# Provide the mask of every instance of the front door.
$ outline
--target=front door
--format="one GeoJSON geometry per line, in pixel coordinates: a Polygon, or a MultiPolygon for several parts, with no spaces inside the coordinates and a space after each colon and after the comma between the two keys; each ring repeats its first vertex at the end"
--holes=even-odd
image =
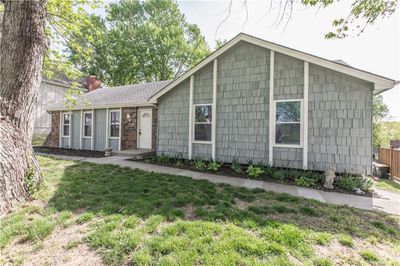
{"type": "Polygon", "coordinates": [[[151,149],[152,131],[152,110],[150,109],[139,109],[138,112],[138,148],[147,149],[151,149]]]}

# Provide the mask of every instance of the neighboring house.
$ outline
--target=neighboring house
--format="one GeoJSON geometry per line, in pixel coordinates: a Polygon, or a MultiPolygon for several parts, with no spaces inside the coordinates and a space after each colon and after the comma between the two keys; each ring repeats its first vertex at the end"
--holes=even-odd
{"type": "Polygon", "coordinates": [[[51,115],[47,111],[54,103],[64,98],[64,95],[70,84],[70,83],[64,80],[60,79],[47,79],[43,77],[40,88],[39,88],[37,100],[35,106],[34,130],[34,134],[48,134],[51,129],[51,115]]]}
{"type": "Polygon", "coordinates": [[[62,101],[48,109],[53,115],[52,131],[46,141],[46,145],[67,148],[94,150],[104,151],[108,146],[114,151],[133,149],[156,149],[157,119],[157,109],[155,105],[147,102],[148,98],[167,85],[171,81],[162,81],[150,83],[108,88],[99,88],[85,94],[74,107],[73,110],[66,110],[62,101]]]}
{"type": "Polygon", "coordinates": [[[156,148],[157,154],[180,155],[184,158],[192,159],[197,157],[231,163],[235,158],[243,163],[254,162],[294,168],[319,170],[323,171],[332,166],[339,172],[362,173],[371,174],[372,162],[372,103],[373,95],[393,88],[397,81],[354,68],[342,62],[331,61],[244,34],[240,34],[173,82],[150,83],[111,89],[103,89],[87,94],[88,98],[96,93],[106,98],[98,103],[95,99],[89,108],[79,107],[71,114],[60,112],[61,108],[53,108],[53,129],[55,135],[61,131],[57,146],[103,150],[109,146],[116,150],[141,147],[135,139],[137,121],[136,115],[141,109],[152,115],[152,149],[156,148]],[[85,137],[86,130],[95,132],[89,146],[85,137]],[[137,93],[136,88],[142,88],[143,93],[137,93]],[[124,138],[131,139],[126,146],[124,138]],[[93,121],[87,124],[79,121],[93,121]]]}

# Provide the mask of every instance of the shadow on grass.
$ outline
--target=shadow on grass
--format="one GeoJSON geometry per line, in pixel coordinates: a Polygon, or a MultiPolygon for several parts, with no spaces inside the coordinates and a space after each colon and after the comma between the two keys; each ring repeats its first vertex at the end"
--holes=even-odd
{"type": "Polygon", "coordinates": [[[374,236],[381,238],[400,239],[399,222],[397,218],[381,213],[331,205],[283,194],[270,193],[260,189],[235,188],[229,185],[217,185],[204,181],[200,181],[185,177],[154,173],[117,167],[113,165],[100,165],[78,162],[65,168],[57,189],[48,203],[59,211],[86,212],[107,215],[113,214],[134,215],[138,217],[145,218],[155,215],[162,215],[166,220],[189,219],[213,221],[227,221],[246,226],[260,226],[273,225],[277,223],[288,223],[296,225],[303,229],[333,233],[344,233],[362,237],[374,236]]]}

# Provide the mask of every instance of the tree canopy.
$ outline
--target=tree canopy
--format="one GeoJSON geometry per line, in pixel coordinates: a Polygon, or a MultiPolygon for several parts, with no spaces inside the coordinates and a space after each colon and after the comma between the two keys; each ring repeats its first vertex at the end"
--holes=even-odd
{"type": "Polygon", "coordinates": [[[106,18],[94,15],[90,17],[91,24],[96,27],[95,35],[88,26],[82,30],[86,35],[92,38],[74,40],[67,44],[70,60],[82,72],[95,74],[105,83],[112,86],[130,84],[145,81],[151,81],[172,79],[179,75],[209,54],[209,49],[198,27],[187,22],[185,16],[180,12],[176,2],[169,0],[151,0],[147,1],[129,0],[123,0],[119,2],[108,4],[106,18]],[[85,57],[84,51],[90,51],[89,58],[85,57]]]}

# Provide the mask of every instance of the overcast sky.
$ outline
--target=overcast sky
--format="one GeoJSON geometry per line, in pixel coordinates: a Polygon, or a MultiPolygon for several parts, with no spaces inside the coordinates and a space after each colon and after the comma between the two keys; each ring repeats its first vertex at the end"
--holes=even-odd
{"type": "MultiPolygon", "coordinates": [[[[198,25],[211,48],[215,47],[215,40],[229,40],[239,33],[244,32],[274,42],[316,55],[329,59],[342,59],[352,66],[391,78],[400,80],[400,16],[398,11],[389,18],[382,20],[371,26],[360,36],[355,36],[340,40],[326,40],[323,35],[332,29],[331,24],[334,19],[346,17],[350,9],[349,3],[353,2],[348,0],[337,3],[326,9],[308,8],[301,6],[295,6],[292,17],[285,29],[285,20],[277,27],[271,26],[275,21],[279,6],[275,3],[271,11],[267,14],[270,4],[270,0],[247,0],[248,12],[248,19],[246,23],[246,14],[242,0],[235,0],[232,8],[232,12],[228,19],[220,26],[227,14],[228,1],[186,1],[178,1],[180,9],[185,15],[188,21],[198,25]]],[[[391,116],[395,116],[400,122],[400,86],[397,87],[383,94],[385,103],[389,106],[391,116]]]]}

